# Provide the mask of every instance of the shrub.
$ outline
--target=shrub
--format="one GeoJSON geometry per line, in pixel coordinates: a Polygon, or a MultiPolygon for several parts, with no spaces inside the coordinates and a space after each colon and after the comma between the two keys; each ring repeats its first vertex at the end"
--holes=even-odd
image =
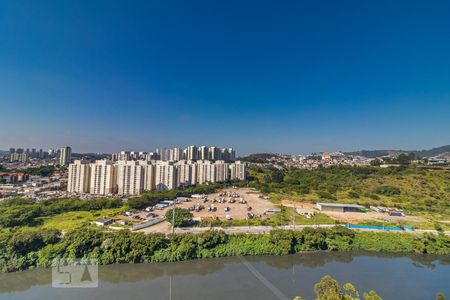
{"type": "Polygon", "coordinates": [[[395,196],[400,195],[401,191],[398,187],[383,185],[384,186],[380,186],[375,189],[375,193],[378,194],[386,196],[395,196]]]}

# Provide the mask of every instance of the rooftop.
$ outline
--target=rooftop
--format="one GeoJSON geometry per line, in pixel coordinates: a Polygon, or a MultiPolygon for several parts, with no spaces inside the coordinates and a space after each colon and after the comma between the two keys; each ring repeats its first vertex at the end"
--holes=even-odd
{"type": "Polygon", "coordinates": [[[317,205],[325,206],[338,207],[344,207],[359,208],[363,208],[365,207],[360,205],[354,204],[347,204],[331,203],[317,203],[317,205]]]}

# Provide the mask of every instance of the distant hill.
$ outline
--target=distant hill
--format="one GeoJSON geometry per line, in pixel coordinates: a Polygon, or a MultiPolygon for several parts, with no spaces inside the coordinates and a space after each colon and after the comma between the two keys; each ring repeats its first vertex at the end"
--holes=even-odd
{"type": "Polygon", "coordinates": [[[251,154],[247,156],[243,157],[239,157],[237,160],[245,161],[250,162],[259,163],[263,163],[267,161],[269,159],[273,157],[278,157],[279,155],[271,153],[257,153],[255,154],[251,154]]]}
{"type": "Polygon", "coordinates": [[[439,147],[428,150],[413,151],[416,156],[421,157],[426,157],[437,156],[437,155],[450,152],[450,145],[446,145],[446,146],[439,147]]]}
{"type": "Polygon", "coordinates": [[[346,152],[345,155],[359,155],[370,158],[375,158],[391,154],[410,153],[414,153],[418,157],[429,157],[436,156],[441,154],[450,152],[450,145],[434,148],[427,150],[364,150],[352,152],[346,152]]]}

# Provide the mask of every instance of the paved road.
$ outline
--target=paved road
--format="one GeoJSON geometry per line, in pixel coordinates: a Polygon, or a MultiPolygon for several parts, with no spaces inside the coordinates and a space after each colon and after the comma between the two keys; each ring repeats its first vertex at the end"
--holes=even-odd
{"type": "MultiPolygon", "coordinates": [[[[201,233],[210,230],[219,230],[223,231],[228,234],[242,234],[246,233],[253,234],[261,234],[268,233],[272,230],[276,229],[293,230],[301,230],[305,228],[331,228],[337,225],[323,224],[319,224],[317,225],[302,225],[270,226],[244,226],[222,227],[188,227],[176,228],[175,231],[177,233],[201,233]]],[[[405,231],[397,231],[395,232],[402,233],[420,234],[427,233],[433,233],[437,234],[438,232],[434,230],[418,230],[412,231],[409,230],[405,231]]],[[[369,229],[355,229],[353,230],[368,231],[376,232],[380,232],[383,230],[369,229]]],[[[450,235],[450,231],[445,231],[443,234],[450,235]]],[[[149,233],[151,232],[144,229],[143,228],[143,232],[149,233]]],[[[166,228],[163,233],[168,233],[166,228]]]]}
{"type": "Polygon", "coordinates": [[[196,227],[176,228],[176,233],[183,233],[188,232],[199,233],[204,232],[208,230],[220,230],[230,234],[243,233],[253,233],[257,234],[268,233],[272,230],[276,229],[293,230],[301,230],[308,227],[311,228],[320,228],[318,227],[326,228],[330,228],[336,225],[323,224],[325,225],[298,225],[294,226],[290,225],[282,226],[244,226],[222,227],[215,227],[211,228],[207,227],[196,227]]]}

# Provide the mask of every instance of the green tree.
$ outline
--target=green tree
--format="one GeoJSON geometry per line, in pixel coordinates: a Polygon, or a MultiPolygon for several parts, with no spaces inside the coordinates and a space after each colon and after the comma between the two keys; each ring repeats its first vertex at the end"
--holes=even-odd
{"type": "Polygon", "coordinates": [[[338,300],[342,299],[342,293],[338,282],[330,276],[326,275],[321,279],[319,283],[315,284],[314,289],[315,292],[317,297],[316,300],[338,300]]]}
{"type": "Polygon", "coordinates": [[[353,299],[359,299],[359,293],[354,286],[350,283],[347,283],[343,285],[343,289],[348,293],[347,296],[352,298],[353,299]]]}
{"type": "Polygon", "coordinates": [[[356,191],[352,190],[348,192],[348,197],[351,198],[355,199],[360,198],[360,196],[356,191]]]}
{"type": "MultiPolygon", "coordinates": [[[[330,276],[328,274],[322,278],[320,282],[315,285],[314,289],[317,297],[316,300],[359,300],[359,293],[356,289],[351,283],[347,283],[343,285],[343,291],[340,287],[338,282],[330,276]]],[[[368,293],[364,293],[364,300],[383,300],[375,291],[371,291],[368,293]]]]}
{"type": "Polygon", "coordinates": [[[401,165],[407,165],[411,163],[411,161],[415,159],[415,157],[414,153],[405,154],[403,153],[397,157],[397,162],[401,165]]]}
{"type": "MultiPolygon", "coordinates": [[[[175,226],[185,226],[189,224],[192,220],[192,215],[189,211],[188,209],[179,208],[175,208],[175,226]]],[[[167,211],[165,216],[168,222],[169,221],[173,226],[173,209],[171,209],[167,211]]]]}
{"type": "Polygon", "coordinates": [[[278,183],[282,183],[284,179],[284,174],[281,170],[277,170],[273,172],[271,178],[273,182],[278,183]]]}
{"type": "Polygon", "coordinates": [[[444,294],[441,292],[436,295],[436,300],[446,300],[446,298],[445,294],[444,294]]]}
{"type": "Polygon", "coordinates": [[[380,166],[382,163],[383,162],[379,159],[374,159],[376,160],[372,160],[370,163],[370,165],[375,166],[380,166]]]}
{"type": "Polygon", "coordinates": [[[364,293],[364,299],[367,300],[382,300],[382,298],[373,290],[368,293],[364,293]]]}

